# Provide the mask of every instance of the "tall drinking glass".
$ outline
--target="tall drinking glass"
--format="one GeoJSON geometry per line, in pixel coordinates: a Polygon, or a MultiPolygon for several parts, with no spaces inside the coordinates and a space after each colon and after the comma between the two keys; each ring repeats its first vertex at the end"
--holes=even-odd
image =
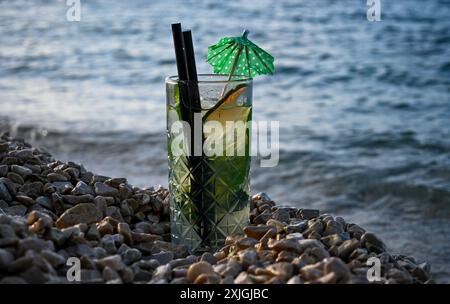
{"type": "Polygon", "coordinates": [[[197,109],[183,101],[183,91],[192,85],[175,77],[166,78],[169,182],[172,242],[184,245],[193,253],[210,252],[222,247],[227,236],[243,234],[243,229],[249,222],[250,196],[249,184],[252,101],[252,80],[244,77],[234,76],[229,80],[227,75],[199,75],[198,88],[201,108],[197,109]],[[189,146],[195,142],[202,147],[193,155],[189,146]],[[196,117],[189,122],[182,122],[196,117]],[[193,126],[196,132],[191,132],[193,126]]]}

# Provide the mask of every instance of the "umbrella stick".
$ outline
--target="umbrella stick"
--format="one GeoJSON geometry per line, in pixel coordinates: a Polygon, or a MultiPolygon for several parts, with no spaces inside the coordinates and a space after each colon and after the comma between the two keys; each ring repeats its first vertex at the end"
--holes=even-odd
{"type": "MultiPolygon", "coordinates": [[[[220,95],[219,100],[223,98],[223,96],[225,93],[228,83],[231,79],[233,75],[237,64],[239,59],[240,54],[242,50],[242,47],[239,47],[237,54],[236,54],[234,62],[228,77],[227,82],[222,91],[220,95]]],[[[242,37],[243,38],[247,38],[249,31],[245,29],[243,32],[242,37]]],[[[250,75],[249,76],[250,78],[250,75]]]]}
{"type": "Polygon", "coordinates": [[[222,98],[224,95],[225,94],[228,83],[231,79],[233,75],[237,64],[239,59],[240,54],[242,50],[242,48],[239,48],[237,54],[236,54],[234,62],[229,75],[227,79],[227,82],[224,87],[220,95],[219,100],[222,99],[222,98]]]}

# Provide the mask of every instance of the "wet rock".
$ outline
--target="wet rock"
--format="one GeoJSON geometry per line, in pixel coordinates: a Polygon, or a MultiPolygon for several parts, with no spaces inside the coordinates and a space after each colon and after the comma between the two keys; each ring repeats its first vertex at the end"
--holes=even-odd
{"type": "Polygon", "coordinates": [[[9,146],[8,142],[0,142],[0,153],[5,152],[7,152],[9,150],[9,146]]]}
{"type": "Polygon", "coordinates": [[[338,246],[344,241],[340,234],[332,234],[321,238],[322,243],[324,243],[327,247],[338,246]]]}
{"type": "Polygon", "coordinates": [[[303,233],[308,227],[308,222],[305,220],[301,220],[303,221],[294,221],[289,224],[286,228],[287,233],[303,233]]]}
{"type": "Polygon", "coordinates": [[[36,198],[35,202],[41,206],[47,209],[51,210],[53,209],[53,205],[48,197],[44,196],[40,196],[36,198]]]}
{"type": "Polygon", "coordinates": [[[268,248],[272,250],[274,250],[278,252],[283,251],[293,251],[299,253],[301,252],[301,246],[298,240],[294,239],[284,239],[278,240],[271,239],[268,243],[268,248]]]}
{"type": "Polygon", "coordinates": [[[202,275],[198,276],[194,282],[194,284],[219,284],[221,280],[221,277],[215,274],[200,274],[202,275]]]}
{"type": "Polygon", "coordinates": [[[258,255],[257,254],[255,250],[251,249],[246,249],[248,250],[239,251],[238,254],[239,260],[241,264],[242,264],[244,268],[254,264],[256,263],[258,255]]]}
{"type": "Polygon", "coordinates": [[[224,264],[223,265],[223,269],[217,268],[218,272],[220,273],[222,277],[230,277],[235,278],[242,270],[242,265],[236,261],[232,260],[231,260],[224,264]]]}
{"type": "Polygon", "coordinates": [[[7,178],[12,182],[18,184],[23,185],[25,182],[22,176],[19,174],[12,172],[8,172],[6,175],[7,178]]]}
{"type": "Polygon", "coordinates": [[[106,210],[106,214],[107,216],[112,218],[119,222],[124,222],[124,220],[121,213],[119,208],[115,206],[108,206],[106,210]]]}
{"type": "MultiPolygon", "coordinates": [[[[87,232],[86,233],[86,239],[91,240],[98,240],[102,237],[101,236],[96,224],[91,224],[89,227],[87,232]]],[[[111,233],[113,232],[111,228],[111,233]]]]}
{"type": "Polygon", "coordinates": [[[309,251],[310,256],[314,258],[316,262],[317,261],[320,261],[325,259],[326,258],[330,257],[330,255],[328,251],[322,247],[313,247],[315,248],[311,248],[310,253],[309,251]]]}
{"type": "Polygon", "coordinates": [[[302,284],[303,282],[299,276],[295,276],[291,278],[285,283],[288,284],[302,284]]]}
{"type": "Polygon", "coordinates": [[[200,260],[203,261],[207,262],[212,265],[215,265],[217,262],[217,258],[215,256],[208,252],[204,252],[206,253],[203,253],[200,260]]]}
{"type": "Polygon", "coordinates": [[[274,276],[278,276],[279,277],[284,281],[288,280],[293,274],[294,270],[293,266],[291,263],[285,262],[280,262],[268,266],[268,267],[265,268],[270,271],[274,276]]]}
{"type": "Polygon", "coordinates": [[[338,256],[343,259],[346,260],[347,260],[350,255],[353,251],[359,247],[360,243],[357,239],[350,239],[352,240],[347,240],[342,243],[338,248],[338,256]]]}
{"type": "Polygon", "coordinates": [[[107,203],[105,198],[101,196],[96,196],[94,199],[94,203],[100,212],[101,212],[103,218],[107,216],[107,203]]]}
{"type": "Polygon", "coordinates": [[[11,155],[20,159],[25,160],[32,158],[33,158],[33,150],[31,149],[23,149],[19,150],[11,151],[10,154],[11,155]]]}
{"type": "Polygon", "coordinates": [[[85,195],[87,194],[94,195],[94,192],[92,188],[82,181],[78,181],[76,185],[71,192],[72,195],[85,195]]]}
{"type": "Polygon", "coordinates": [[[19,256],[23,255],[26,251],[31,250],[36,251],[34,252],[39,252],[45,249],[55,250],[54,249],[53,243],[45,241],[41,239],[32,237],[28,237],[28,238],[21,239],[18,243],[17,250],[17,252],[19,256]]]}
{"type": "Polygon", "coordinates": [[[412,275],[420,280],[420,281],[425,282],[429,280],[430,278],[430,271],[429,266],[427,263],[423,263],[418,266],[414,267],[411,272],[412,275]]]}
{"type": "Polygon", "coordinates": [[[58,254],[53,251],[49,250],[44,250],[40,253],[43,258],[44,258],[50,263],[52,267],[56,269],[57,268],[65,264],[66,263],[66,259],[62,256],[58,254]]]}
{"type": "Polygon", "coordinates": [[[4,249],[0,248],[0,270],[7,270],[9,265],[14,261],[14,255],[8,251],[4,249]]]}
{"type": "Polygon", "coordinates": [[[285,231],[286,226],[285,223],[279,221],[274,219],[270,219],[265,223],[269,226],[271,226],[275,228],[276,229],[276,233],[284,233],[285,231]]]}
{"type": "Polygon", "coordinates": [[[127,183],[127,179],[125,178],[108,178],[104,183],[109,186],[116,188],[118,188],[120,184],[123,184],[127,183]]]}
{"type": "Polygon", "coordinates": [[[299,248],[299,252],[302,252],[309,248],[310,249],[314,248],[315,247],[321,247],[325,246],[319,241],[314,239],[305,239],[303,240],[298,240],[299,248]]]}
{"type": "Polygon", "coordinates": [[[31,198],[25,195],[16,195],[15,199],[22,204],[26,206],[30,206],[34,204],[35,203],[34,199],[31,198]]]}
{"type": "Polygon", "coordinates": [[[0,165],[0,177],[5,177],[7,175],[8,171],[8,166],[6,165],[0,165]]]}
{"type": "Polygon", "coordinates": [[[111,267],[107,266],[106,265],[103,269],[102,274],[103,279],[106,281],[111,281],[119,279],[121,279],[121,278],[117,271],[113,270],[111,267]]]}
{"type": "Polygon", "coordinates": [[[313,219],[318,217],[320,213],[319,210],[313,209],[299,209],[297,213],[297,216],[302,219],[307,220],[313,219]]]}
{"type": "Polygon", "coordinates": [[[99,260],[97,262],[98,265],[103,268],[107,266],[116,271],[120,271],[127,267],[126,266],[123,262],[120,256],[121,255],[112,255],[99,260]]]}
{"type": "Polygon", "coordinates": [[[37,198],[42,192],[43,187],[43,183],[41,182],[33,182],[25,184],[20,188],[20,192],[21,192],[26,195],[33,198],[37,198]]]}
{"type": "Polygon", "coordinates": [[[162,237],[158,235],[151,234],[145,233],[132,232],[133,241],[135,242],[142,243],[150,243],[157,240],[162,240],[162,237]]]}
{"type": "Polygon", "coordinates": [[[172,274],[172,270],[169,264],[165,264],[167,265],[162,265],[157,267],[154,273],[154,275],[153,279],[156,283],[159,280],[167,280],[171,278],[172,274]]]}
{"type": "Polygon", "coordinates": [[[239,240],[235,243],[238,248],[241,249],[253,248],[258,242],[256,239],[248,237],[247,237],[239,240]]]}
{"type": "Polygon", "coordinates": [[[344,232],[343,227],[341,224],[336,221],[332,220],[326,223],[326,225],[325,229],[323,233],[323,236],[333,235],[336,234],[340,234],[344,232]]]}
{"type": "Polygon", "coordinates": [[[254,282],[251,278],[248,273],[244,272],[242,272],[234,279],[234,283],[237,284],[253,284],[254,282]]]}
{"type": "Polygon", "coordinates": [[[361,243],[363,247],[367,248],[369,252],[371,252],[380,253],[385,251],[385,245],[376,235],[372,233],[366,232],[361,237],[361,243]]]}
{"type": "Polygon", "coordinates": [[[245,234],[250,237],[259,240],[269,229],[270,231],[271,227],[266,225],[263,225],[259,226],[246,226],[244,229],[245,234]]]}
{"type": "Polygon", "coordinates": [[[120,203],[120,211],[123,217],[128,217],[133,215],[133,211],[129,204],[125,201],[124,201],[120,203]]]}
{"type": "Polygon", "coordinates": [[[158,261],[160,265],[163,265],[169,263],[174,258],[174,254],[172,252],[168,251],[164,252],[162,252],[153,254],[151,255],[151,259],[154,259],[158,261]]]}
{"type": "Polygon", "coordinates": [[[33,263],[34,259],[30,256],[23,256],[16,259],[16,260],[8,265],[7,269],[9,273],[17,273],[25,270],[31,267],[33,263]]]}
{"type": "Polygon", "coordinates": [[[6,277],[0,280],[0,284],[16,284],[14,285],[21,284],[27,284],[27,280],[26,282],[23,278],[15,276],[8,276],[10,277],[6,277]]]}
{"type": "Polygon", "coordinates": [[[73,185],[68,181],[58,181],[56,182],[52,182],[51,185],[55,188],[57,192],[61,193],[66,194],[70,193],[73,189],[73,185]]]}
{"type": "Polygon", "coordinates": [[[19,175],[24,178],[25,177],[32,174],[32,170],[26,167],[18,165],[12,165],[10,168],[12,172],[13,172],[19,175]]]}
{"type": "Polygon", "coordinates": [[[45,230],[50,228],[53,226],[53,222],[52,218],[48,215],[44,213],[36,211],[32,211],[28,216],[27,221],[28,225],[30,225],[29,230],[35,233],[41,233],[45,232],[45,230]]]}
{"type": "Polygon", "coordinates": [[[352,238],[356,238],[356,239],[360,240],[362,236],[366,231],[362,228],[359,226],[355,224],[349,224],[347,228],[347,230],[352,238]]]}
{"type": "Polygon", "coordinates": [[[118,191],[119,197],[123,200],[131,198],[133,194],[133,191],[131,186],[125,183],[120,183],[118,187],[118,191]]]}
{"type": "Polygon", "coordinates": [[[35,266],[31,266],[31,267],[21,272],[20,275],[27,283],[34,284],[41,284],[45,283],[47,279],[43,272],[37,267],[35,266]]]}
{"type": "Polygon", "coordinates": [[[49,240],[53,241],[56,246],[61,246],[65,243],[68,238],[62,231],[56,228],[53,227],[47,230],[44,237],[49,240]]]}
{"type": "Polygon", "coordinates": [[[288,222],[290,218],[290,215],[288,211],[284,209],[277,209],[276,211],[272,213],[271,218],[281,222],[288,222]]]}
{"type": "Polygon", "coordinates": [[[296,257],[297,259],[298,254],[294,252],[290,251],[283,251],[279,252],[275,261],[276,262],[292,262],[296,257]]]}
{"type": "Polygon", "coordinates": [[[14,206],[13,206],[1,209],[3,210],[3,211],[6,215],[15,216],[23,216],[25,215],[27,211],[27,207],[26,207],[22,205],[16,205],[14,206]]]}
{"type": "Polygon", "coordinates": [[[190,265],[196,262],[197,262],[198,258],[196,256],[192,255],[185,258],[180,258],[173,260],[169,262],[171,268],[173,269],[179,267],[184,267],[188,265],[190,265]]]}
{"type": "Polygon", "coordinates": [[[86,195],[62,195],[62,199],[64,203],[66,203],[70,205],[74,205],[84,203],[89,203],[93,201],[94,199],[94,197],[93,196],[89,194],[84,194],[86,195]]]}
{"type": "Polygon", "coordinates": [[[100,221],[102,216],[100,212],[94,204],[90,203],[83,203],[75,206],[67,210],[60,216],[56,222],[56,226],[59,228],[64,228],[69,227],[75,225],[79,223],[84,223],[88,224],[100,221]]]}
{"type": "Polygon", "coordinates": [[[139,260],[142,256],[142,254],[139,250],[134,248],[130,248],[125,251],[122,256],[123,258],[123,262],[128,265],[130,265],[134,262],[139,260]]]}
{"type": "Polygon", "coordinates": [[[0,180],[0,199],[5,201],[8,202],[12,201],[12,198],[5,183],[4,182],[0,180]]]}
{"type": "Polygon", "coordinates": [[[107,235],[109,234],[113,234],[114,232],[114,228],[109,222],[103,221],[97,225],[98,232],[99,232],[101,236],[107,235]]]}
{"type": "Polygon", "coordinates": [[[323,260],[325,274],[334,273],[335,279],[338,283],[344,283],[349,279],[351,275],[349,270],[347,266],[342,260],[335,257],[331,257],[323,260]]]}
{"type": "Polygon", "coordinates": [[[267,193],[263,192],[260,192],[256,194],[252,197],[252,201],[272,201],[270,197],[267,193]]]}
{"type": "Polygon", "coordinates": [[[292,239],[297,241],[299,240],[303,240],[304,238],[302,234],[298,232],[293,232],[295,233],[290,233],[286,235],[286,239],[292,239]]]}
{"type": "Polygon", "coordinates": [[[107,197],[113,197],[117,195],[118,195],[118,189],[112,187],[100,182],[96,182],[94,185],[94,190],[96,195],[107,197]]]}
{"type": "Polygon", "coordinates": [[[271,215],[270,211],[266,210],[254,218],[253,223],[257,225],[262,224],[264,224],[270,219],[271,215]]]}
{"type": "Polygon", "coordinates": [[[128,284],[133,283],[134,279],[134,273],[132,269],[128,267],[124,269],[120,272],[120,274],[121,278],[123,282],[123,283],[128,284]]]}
{"type": "Polygon", "coordinates": [[[0,233],[1,239],[11,238],[15,238],[16,237],[16,233],[12,226],[6,223],[4,224],[0,224],[0,233]]]}
{"type": "Polygon", "coordinates": [[[304,281],[313,281],[323,276],[324,272],[323,268],[323,264],[319,262],[319,263],[314,264],[310,265],[307,265],[300,269],[300,273],[301,277],[304,281]]]}
{"type": "Polygon", "coordinates": [[[184,246],[171,243],[157,240],[153,242],[153,246],[151,254],[152,253],[157,253],[165,251],[169,251],[173,252],[174,256],[174,258],[179,258],[187,256],[188,252],[186,248],[184,246]]]}
{"type": "Polygon", "coordinates": [[[389,270],[386,277],[394,281],[392,282],[403,284],[410,284],[413,282],[413,278],[412,277],[407,271],[403,271],[399,269],[393,268],[389,270]]]}
{"type": "Polygon", "coordinates": [[[150,204],[154,212],[158,213],[161,212],[163,205],[163,200],[158,197],[150,196],[150,204]]]}
{"type": "Polygon", "coordinates": [[[324,225],[322,221],[320,219],[316,218],[308,221],[308,228],[303,234],[309,238],[313,238],[310,235],[314,233],[318,235],[319,237],[320,238],[324,230],[324,225]]]}
{"type": "Polygon", "coordinates": [[[70,179],[70,177],[65,174],[59,173],[51,173],[47,175],[48,180],[51,182],[55,182],[62,181],[62,182],[69,181],[70,179]]]}
{"type": "Polygon", "coordinates": [[[127,223],[119,223],[118,226],[118,233],[122,235],[124,238],[124,242],[129,245],[133,244],[133,240],[130,227],[129,226],[127,223]]]}

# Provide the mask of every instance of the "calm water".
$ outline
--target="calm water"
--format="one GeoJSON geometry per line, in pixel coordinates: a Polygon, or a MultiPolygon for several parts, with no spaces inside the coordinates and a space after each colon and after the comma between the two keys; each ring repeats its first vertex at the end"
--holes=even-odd
{"type": "Polygon", "coordinates": [[[367,22],[365,1],[257,1],[185,1],[82,1],[81,22],[66,22],[66,1],[0,1],[0,129],[10,131],[45,147],[59,159],[81,161],[92,170],[107,175],[128,177],[130,182],[138,185],[167,184],[164,78],[176,72],[169,24],[178,21],[193,29],[199,72],[212,72],[205,60],[206,47],[226,35],[239,35],[245,27],[250,30],[250,37],[276,57],[276,76],[257,78],[254,87],[254,120],[279,120],[281,124],[281,157],[279,166],[274,168],[253,168],[253,191],[267,191],[278,203],[316,208],[342,216],[380,234],[392,251],[410,254],[430,261],[436,278],[450,283],[450,1],[382,1],[382,22],[367,22]]]}

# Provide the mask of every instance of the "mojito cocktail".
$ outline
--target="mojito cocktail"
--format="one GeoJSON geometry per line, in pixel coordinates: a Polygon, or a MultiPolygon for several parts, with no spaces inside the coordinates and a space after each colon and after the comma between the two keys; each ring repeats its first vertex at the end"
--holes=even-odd
{"type": "Polygon", "coordinates": [[[250,167],[250,146],[252,103],[252,80],[244,77],[234,76],[230,79],[225,75],[199,75],[198,87],[201,109],[189,109],[197,114],[196,128],[197,132],[191,132],[189,124],[183,124],[186,118],[181,95],[184,84],[175,77],[170,77],[166,79],[167,102],[168,152],[172,242],[185,245],[191,252],[196,253],[216,250],[224,245],[226,237],[230,235],[243,234],[243,229],[248,223],[250,203],[249,175],[250,167]],[[189,144],[194,133],[201,148],[193,156],[189,144]]]}

